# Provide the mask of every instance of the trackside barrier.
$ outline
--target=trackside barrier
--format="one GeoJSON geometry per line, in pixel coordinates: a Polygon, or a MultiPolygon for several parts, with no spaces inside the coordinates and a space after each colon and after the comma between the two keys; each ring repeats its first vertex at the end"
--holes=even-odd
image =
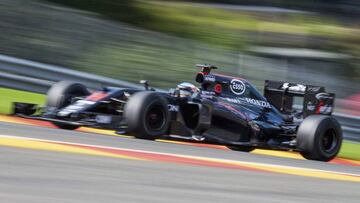
{"type": "Polygon", "coordinates": [[[92,89],[96,89],[100,88],[104,86],[114,86],[136,88],[141,88],[141,86],[136,84],[96,75],[78,71],[72,70],[68,68],[61,67],[45,64],[3,55],[0,55],[0,76],[1,80],[5,80],[0,82],[0,84],[7,87],[20,89],[25,88],[24,90],[36,92],[43,93],[56,81],[65,80],[76,81],[81,83],[92,89]]]}

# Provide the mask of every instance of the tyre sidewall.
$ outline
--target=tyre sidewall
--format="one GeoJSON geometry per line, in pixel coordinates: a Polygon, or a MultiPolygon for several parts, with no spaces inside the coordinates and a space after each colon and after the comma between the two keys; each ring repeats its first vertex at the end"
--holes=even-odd
{"type": "Polygon", "coordinates": [[[68,81],[60,81],[52,86],[47,93],[47,107],[52,107],[58,109],[62,108],[70,104],[70,101],[71,97],[82,96],[86,96],[90,94],[86,87],[83,85],[79,83],[68,81]]]}
{"type": "MultiPolygon", "coordinates": [[[[86,96],[90,94],[90,93],[85,86],[79,83],[68,81],[61,81],[57,83],[56,83],[51,87],[47,93],[47,102],[46,107],[47,105],[48,110],[52,111],[53,110],[60,109],[70,104],[71,97],[82,96],[86,96]]],[[[52,122],[54,125],[62,129],[73,130],[74,130],[80,127],[79,126],[58,122],[52,122]]]]}
{"type": "Polygon", "coordinates": [[[133,95],[129,100],[125,106],[125,116],[128,126],[129,133],[134,135],[135,137],[143,139],[149,139],[151,140],[156,139],[165,134],[167,134],[169,126],[170,118],[170,114],[168,110],[167,104],[168,104],[167,100],[155,92],[138,92],[133,95]],[[164,113],[164,123],[160,129],[156,130],[149,129],[148,124],[147,126],[146,116],[150,109],[154,105],[159,105],[163,107],[164,113]]]}
{"type": "Polygon", "coordinates": [[[324,161],[328,161],[334,158],[338,153],[340,149],[342,140],[342,133],[340,124],[332,117],[319,115],[313,115],[315,116],[310,116],[306,118],[300,126],[298,130],[297,141],[297,146],[301,153],[305,158],[324,161]],[[330,129],[334,129],[335,135],[337,142],[334,148],[330,152],[326,152],[322,144],[322,140],[325,133],[330,129]]]}

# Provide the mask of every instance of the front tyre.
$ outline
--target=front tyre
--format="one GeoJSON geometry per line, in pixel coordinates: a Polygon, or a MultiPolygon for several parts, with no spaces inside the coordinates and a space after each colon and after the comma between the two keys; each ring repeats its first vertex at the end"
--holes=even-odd
{"type": "MultiPolygon", "coordinates": [[[[60,81],[51,86],[47,93],[47,108],[58,109],[64,108],[65,106],[69,105],[74,97],[80,97],[89,95],[90,93],[87,88],[83,85],[79,83],[68,81],[60,81]]],[[[52,122],[54,125],[62,129],[73,130],[77,129],[79,126],[64,123],[56,122],[52,122]]]]}
{"type": "Polygon", "coordinates": [[[136,137],[136,138],[152,140],[156,139],[167,133],[168,131],[170,120],[170,114],[168,110],[168,104],[167,100],[155,92],[149,91],[145,91],[143,92],[138,92],[131,96],[125,106],[124,113],[127,122],[128,128],[128,132],[136,137]]]}
{"type": "Polygon", "coordinates": [[[72,99],[72,98],[76,97],[85,96],[89,95],[90,93],[86,87],[86,86],[82,85],[82,84],[70,81],[60,81],[51,86],[47,93],[47,102],[46,106],[49,108],[53,108],[60,109],[70,104],[72,99]]]}
{"type": "Polygon", "coordinates": [[[341,127],[337,120],[332,117],[328,116],[320,115],[313,115],[308,117],[303,121],[299,127],[297,134],[297,148],[299,149],[302,156],[307,159],[322,161],[329,161],[335,157],[338,153],[341,147],[343,137],[341,127]]]}

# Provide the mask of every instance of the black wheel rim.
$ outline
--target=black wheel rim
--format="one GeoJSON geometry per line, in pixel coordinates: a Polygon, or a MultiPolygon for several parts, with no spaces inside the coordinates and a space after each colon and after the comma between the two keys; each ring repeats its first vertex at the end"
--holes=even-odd
{"type": "Polygon", "coordinates": [[[334,152],[335,148],[336,149],[338,142],[337,134],[336,133],[334,129],[328,129],[324,134],[322,137],[321,142],[323,148],[325,152],[330,153],[334,152]]]}
{"type": "Polygon", "coordinates": [[[151,106],[147,112],[146,117],[146,124],[149,129],[149,130],[156,131],[162,129],[165,124],[166,119],[165,116],[165,111],[162,105],[157,105],[155,104],[151,106]]]}

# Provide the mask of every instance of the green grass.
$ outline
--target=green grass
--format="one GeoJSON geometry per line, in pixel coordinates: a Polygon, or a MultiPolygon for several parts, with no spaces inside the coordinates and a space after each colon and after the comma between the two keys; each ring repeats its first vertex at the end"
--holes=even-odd
{"type": "MultiPolygon", "coordinates": [[[[38,104],[43,105],[45,102],[45,95],[34,93],[22,91],[3,88],[0,88],[0,93],[1,97],[0,102],[0,113],[3,114],[11,114],[12,112],[12,103],[15,102],[21,102],[38,104]]],[[[360,144],[352,142],[344,141],[340,152],[338,156],[342,158],[350,159],[355,160],[360,160],[360,144]]]]}
{"type": "Polygon", "coordinates": [[[349,159],[356,160],[360,161],[360,144],[352,142],[346,141],[344,141],[340,152],[338,156],[338,157],[345,158],[349,159]]]}
{"type": "Polygon", "coordinates": [[[4,88],[0,88],[0,113],[3,114],[11,114],[12,112],[12,103],[14,102],[18,102],[31,103],[43,105],[45,102],[45,96],[41,94],[27,92],[23,91],[8,89],[4,88]]]}
{"type": "MultiPolygon", "coordinates": [[[[332,19],[308,14],[289,14],[284,18],[273,16],[275,14],[269,14],[249,12],[234,11],[203,6],[195,6],[189,3],[183,2],[151,1],[134,1],[134,7],[149,15],[153,17],[152,20],[163,20],[167,25],[175,24],[174,29],[181,29],[177,26],[184,24],[194,25],[194,28],[206,28],[203,26],[211,26],[214,28],[211,32],[217,31],[219,29],[224,29],[269,32],[276,32],[294,34],[310,34],[328,36],[326,35],[337,37],[347,35],[352,33],[356,34],[359,30],[344,27],[332,19]]],[[[161,27],[161,24],[156,25],[161,27]]]]}
{"type": "MultiPolygon", "coordinates": [[[[75,66],[80,67],[78,70],[86,72],[91,72],[96,74],[128,81],[136,83],[140,80],[149,80],[152,86],[165,89],[171,88],[183,81],[193,82],[198,69],[193,65],[205,61],[211,64],[215,64],[222,67],[236,67],[236,63],[239,59],[234,57],[237,55],[229,55],[221,54],[221,52],[196,50],[196,48],[191,51],[191,47],[184,47],[178,46],[172,49],[171,45],[166,43],[156,44],[127,43],[123,42],[117,46],[111,45],[100,45],[93,49],[88,51],[87,55],[79,61],[74,61],[75,66]],[[104,61],[107,65],[103,65],[107,69],[99,68],[98,61],[104,61]],[[87,61],[86,66],[80,61],[87,61]],[[125,67],[132,67],[130,68],[123,68],[125,67]]],[[[222,69],[221,73],[229,73],[234,69],[222,69]]]]}
{"type": "MultiPolygon", "coordinates": [[[[77,8],[99,13],[108,18],[127,23],[143,28],[162,32],[186,38],[193,39],[209,44],[232,50],[242,50],[252,44],[271,44],[273,40],[261,36],[280,34],[284,34],[311,37],[322,37],[332,39],[321,43],[324,49],[333,49],[337,50],[340,45],[347,48],[358,50],[350,45],[359,40],[360,30],[355,26],[351,27],[345,24],[333,17],[307,13],[303,14],[299,13],[295,14],[281,14],[241,11],[237,11],[205,6],[200,6],[187,2],[180,1],[140,0],[112,1],[98,0],[92,0],[90,4],[85,0],[47,0],[54,2],[77,8]]],[[[298,44],[291,39],[289,43],[283,40],[282,44],[276,45],[301,46],[309,46],[304,42],[298,42],[298,44]]]]}
{"type": "MultiPolygon", "coordinates": [[[[239,50],[249,45],[259,43],[259,37],[253,37],[251,33],[257,33],[261,35],[265,33],[272,34],[276,33],[281,34],[326,37],[341,41],[352,39],[358,39],[360,30],[343,26],[335,20],[328,17],[306,14],[289,14],[283,17],[260,13],[249,12],[231,11],[218,8],[204,7],[195,6],[189,3],[183,2],[151,1],[134,1],[133,5],[135,9],[144,14],[151,17],[152,20],[136,22],[136,26],[141,26],[145,28],[165,32],[183,37],[195,39],[206,43],[220,46],[224,48],[239,50]]],[[[294,45],[293,41],[288,45],[294,45]]]]}
{"type": "MultiPolygon", "coordinates": [[[[166,88],[174,87],[177,82],[184,81],[193,81],[196,70],[193,65],[197,63],[208,63],[223,67],[219,71],[224,73],[229,72],[235,76],[239,74],[252,80],[259,87],[263,87],[263,79],[266,74],[259,74],[257,69],[252,67],[250,61],[243,64],[238,52],[242,54],[252,46],[264,46],[310,48],[326,51],[333,51],[350,55],[355,58],[348,61],[338,61],[344,67],[337,77],[359,78],[360,72],[360,67],[356,60],[360,58],[360,29],[329,16],[310,13],[302,14],[283,14],[242,11],[235,11],[203,6],[197,6],[188,2],[176,1],[177,2],[144,0],[124,0],[120,1],[106,0],[47,0],[68,6],[93,12],[99,14],[100,18],[109,18],[116,21],[123,22],[145,29],[157,31],[182,38],[168,38],[154,33],[150,34],[146,32],[132,35],[117,35],[118,31],[116,27],[100,32],[94,31],[93,37],[83,34],[83,31],[90,32],[80,26],[76,35],[82,39],[86,39],[83,45],[75,43],[61,43],[72,39],[62,38],[65,34],[44,34],[53,38],[49,39],[43,36],[35,36],[35,39],[46,39],[46,42],[34,41],[40,48],[49,46],[49,54],[53,49],[52,45],[66,44],[67,48],[56,49],[63,57],[44,57],[45,62],[50,58],[54,58],[53,63],[83,71],[127,81],[136,82],[142,79],[150,80],[153,87],[166,88]],[[59,41],[48,45],[46,44],[52,40],[59,41]],[[79,46],[83,51],[78,52],[79,46]]],[[[268,72],[271,77],[283,78],[287,76],[285,71],[279,68],[280,75],[268,72]]],[[[74,21],[86,26],[86,21],[74,21]]],[[[27,40],[18,44],[29,43],[27,40]]],[[[64,22],[64,27],[70,26],[64,22]]],[[[315,66],[312,68],[317,69],[322,68],[315,66]]]]}

